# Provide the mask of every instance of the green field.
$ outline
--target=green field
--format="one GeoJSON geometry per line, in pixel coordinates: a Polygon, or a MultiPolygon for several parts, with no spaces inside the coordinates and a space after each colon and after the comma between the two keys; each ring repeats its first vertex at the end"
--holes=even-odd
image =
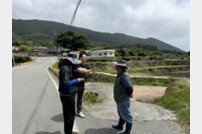
{"type": "MultiPolygon", "coordinates": [[[[188,67],[191,65],[171,65],[167,66],[156,66],[142,67],[133,68],[131,69],[127,69],[128,72],[135,71],[146,70],[153,69],[168,68],[177,68],[188,67]]],[[[114,73],[117,71],[113,70],[101,70],[98,72],[109,73],[114,73]]]]}
{"type": "MultiPolygon", "coordinates": [[[[131,80],[132,84],[137,85],[143,85],[158,86],[167,86],[176,80],[178,79],[172,78],[166,78],[168,79],[162,78],[131,78],[131,80]]],[[[114,83],[116,78],[115,76],[110,76],[101,74],[97,74],[95,73],[91,75],[89,75],[87,80],[90,82],[109,82],[114,83]]],[[[56,63],[52,66],[57,69],[58,69],[58,63],[56,63]]]]}

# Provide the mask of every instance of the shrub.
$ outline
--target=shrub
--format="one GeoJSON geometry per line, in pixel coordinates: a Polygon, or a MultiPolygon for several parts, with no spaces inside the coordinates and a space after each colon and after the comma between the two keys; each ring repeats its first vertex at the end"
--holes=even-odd
{"type": "Polygon", "coordinates": [[[140,52],[139,51],[138,56],[143,56],[144,57],[148,55],[142,52],[140,52]]]}
{"type": "Polygon", "coordinates": [[[31,57],[27,56],[14,56],[15,62],[18,63],[22,63],[30,61],[32,61],[31,57]]]}
{"type": "Polygon", "coordinates": [[[124,59],[122,60],[129,61],[130,61],[131,57],[127,56],[126,56],[122,58],[124,59]]]}
{"type": "Polygon", "coordinates": [[[99,98],[98,97],[96,94],[97,93],[89,92],[85,92],[83,98],[84,102],[87,104],[91,104],[102,103],[103,100],[99,98]]]}
{"type": "Polygon", "coordinates": [[[30,51],[28,47],[25,45],[20,45],[19,50],[17,51],[22,52],[26,52],[30,51]]]}

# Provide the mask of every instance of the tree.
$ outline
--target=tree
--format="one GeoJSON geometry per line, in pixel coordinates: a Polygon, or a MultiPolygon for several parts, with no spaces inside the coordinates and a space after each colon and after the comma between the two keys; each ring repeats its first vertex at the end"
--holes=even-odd
{"type": "Polygon", "coordinates": [[[12,46],[20,46],[20,43],[17,41],[12,41],[12,46]]]}
{"type": "Polygon", "coordinates": [[[129,56],[135,56],[136,54],[134,50],[135,49],[132,49],[128,51],[129,56]]]}
{"type": "Polygon", "coordinates": [[[22,52],[28,52],[29,50],[29,48],[25,45],[20,45],[19,50],[17,51],[22,52]]]}
{"type": "Polygon", "coordinates": [[[187,53],[190,57],[190,51],[189,51],[187,53]]]}
{"type": "Polygon", "coordinates": [[[148,55],[143,52],[139,52],[138,55],[139,56],[141,56],[144,57],[148,55]]]}
{"type": "Polygon", "coordinates": [[[120,53],[118,55],[122,56],[123,59],[126,55],[127,53],[127,50],[125,49],[119,49],[118,48],[117,53],[120,53]]]}
{"type": "Polygon", "coordinates": [[[62,33],[58,35],[57,35],[56,39],[56,43],[65,48],[67,48],[73,50],[86,49],[89,44],[89,40],[88,40],[87,36],[86,36],[83,34],[78,33],[70,31],[69,31],[62,33]]]}

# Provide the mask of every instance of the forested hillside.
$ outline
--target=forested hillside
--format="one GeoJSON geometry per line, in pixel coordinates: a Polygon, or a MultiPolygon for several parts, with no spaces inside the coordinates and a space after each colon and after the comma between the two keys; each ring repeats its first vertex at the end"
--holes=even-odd
{"type": "Polygon", "coordinates": [[[72,30],[72,31],[85,34],[89,39],[91,43],[91,45],[100,45],[107,44],[107,48],[115,44],[134,44],[151,45],[155,46],[160,50],[175,50],[179,51],[180,49],[171,45],[161,41],[154,38],[148,38],[146,39],[135,37],[120,33],[113,33],[115,34],[98,32],[83,28],[75,27],[69,27],[68,25],[61,23],[51,21],[35,20],[19,20],[13,19],[12,22],[12,35],[13,41],[29,41],[33,43],[33,44],[37,44],[45,46],[53,45],[53,43],[55,32],[58,34],[62,32],[64,32],[68,30],[72,30]]]}

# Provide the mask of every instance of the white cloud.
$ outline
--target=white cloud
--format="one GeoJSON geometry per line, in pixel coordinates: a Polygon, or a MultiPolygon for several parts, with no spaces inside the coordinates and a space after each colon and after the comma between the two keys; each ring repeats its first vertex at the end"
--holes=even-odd
{"type": "MultiPolygon", "coordinates": [[[[138,37],[143,38],[153,37],[185,50],[189,50],[190,43],[189,42],[190,26],[189,28],[190,20],[190,5],[189,0],[126,0],[104,0],[100,1],[90,0],[82,0],[80,7],[79,7],[74,25],[80,27],[86,28],[97,31],[114,33],[116,32],[123,33],[134,36],[138,37]]],[[[75,0],[67,0],[69,1],[61,0],[20,0],[13,0],[13,18],[32,19],[52,20],[69,24],[71,18],[75,8],[77,1],[75,0]]]]}

